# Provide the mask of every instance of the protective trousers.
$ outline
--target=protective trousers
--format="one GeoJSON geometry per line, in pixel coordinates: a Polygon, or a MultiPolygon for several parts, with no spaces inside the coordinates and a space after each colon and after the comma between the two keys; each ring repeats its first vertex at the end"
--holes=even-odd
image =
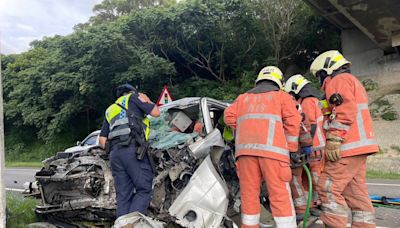
{"type": "Polygon", "coordinates": [[[352,227],[354,228],[361,227],[368,228],[376,227],[374,220],[374,209],[369,198],[366,183],[366,166],[367,154],[355,156],[342,158],[336,162],[327,161],[318,183],[317,190],[320,195],[322,203],[322,211],[321,220],[330,227],[337,228],[342,228],[346,227],[349,211],[350,208],[352,216],[352,227]]]}
{"type": "MultiPolygon", "coordinates": [[[[314,151],[311,156],[311,160],[309,164],[309,166],[312,178],[313,190],[313,206],[319,205],[320,203],[320,199],[317,189],[316,191],[316,187],[318,183],[320,175],[321,175],[324,164],[324,160],[323,153],[322,151],[314,151]]],[[[303,182],[303,186],[307,186],[305,188],[308,192],[308,182],[303,182]]]]}
{"type": "Polygon", "coordinates": [[[143,214],[146,214],[152,195],[152,187],[153,173],[147,156],[145,156],[143,160],[137,160],[136,155],[136,147],[131,146],[127,147],[121,147],[111,151],[110,158],[112,173],[114,180],[114,184],[116,191],[117,208],[116,213],[117,217],[136,211],[138,211],[143,214]]]}
{"type": "Polygon", "coordinates": [[[260,210],[260,190],[263,179],[265,180],[269,195],[270,205],[277,228],[292,228],[296,227],[296,219],[289,183],[291,179],[291,171],[288,163],[268,158],[244,155],[238,157],[237,167],[240,185],[241,197],[242,202],[241,206],[242,216],[242,228],[259,228],[260,210]]]}
{"type": "Polygon", "coordinates": [[[293,176],[291,181],[290,184],[292,194],[296,213],[305,213],[307,202],[307,195],[304,190],[302,177],[303,171],[303,167],[297,167],[293,169],[292,170],[292,174],[293,176]]]}
{"type": "MultiPolygon", "coordinates": [[[[302,166],[296,168],[292,169],[292,173],[293,177],[290,183],[296,213],[305,213],[307,203],[309,187],[308,189],[308,179],[302,166]]],[[[322,151],[317,151],[312,153],[310,162],[308,165],[311,173],[313,189],[313,204],[310,206],[313,207],[320,204],[320,199],[316,188],[319,178],[321,174],[323,164],[322,151]]]]}

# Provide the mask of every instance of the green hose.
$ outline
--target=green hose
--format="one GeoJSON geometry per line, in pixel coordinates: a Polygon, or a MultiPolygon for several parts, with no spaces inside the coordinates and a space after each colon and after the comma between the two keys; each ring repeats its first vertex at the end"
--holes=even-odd
{"type": "Polygon", "coordinates": [[[304,164],[303,167],[307,175],[309,187],[309,192],[307,201],[307,205],[306,210],[303,221],[303,228],[306,228],[307,226],[308,219],[310,215],[310,210],[312,198],[312,183],[311,174],[306,164],[304,164]]]}

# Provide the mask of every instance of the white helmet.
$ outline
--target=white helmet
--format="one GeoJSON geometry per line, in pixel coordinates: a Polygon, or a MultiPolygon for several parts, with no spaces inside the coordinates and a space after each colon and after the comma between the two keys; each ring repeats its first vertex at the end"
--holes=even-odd
{"type": "Polygon", "coordinates": [[[263,80],[269,80],[274,82],[278,85],[280,89],[283,89],[283,83],[282,85],[283,75],[280,69],[274,66],[266,66],[260,71],[256,80],[256,83],[263,80]]]}
{"type": "Polygon", "coordinates": [[[308,80],[301,75],[299,74],[298,74],[291,76],[285,83],[284,90],[288,93],[292,92],[296,94],[300,94],[299,93],[304,86],[309,83],[310,83],[308,80]]]}
{"type": "Polygon", "coordinates": [[[318,71],[324,70],[327,74],[327,75],[331,75],[334,71],[338,69],[342,66],[346,64],[351,64],[351,62],[350,62],[344,58],[344,57],[339,51],[335,50],[331,50],[323,53],[318,56],[312,63],[310,67],[310,71],[315,77],[318,71]]]}

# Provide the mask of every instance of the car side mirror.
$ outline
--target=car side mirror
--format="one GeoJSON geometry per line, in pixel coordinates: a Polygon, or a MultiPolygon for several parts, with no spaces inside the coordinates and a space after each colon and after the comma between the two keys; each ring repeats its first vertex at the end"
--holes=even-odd
{"type": "Polygon", "coordinates": [[[81,142],[82,141],[77,141],[76,144],[78,146],[80,146],[81,142]]]}

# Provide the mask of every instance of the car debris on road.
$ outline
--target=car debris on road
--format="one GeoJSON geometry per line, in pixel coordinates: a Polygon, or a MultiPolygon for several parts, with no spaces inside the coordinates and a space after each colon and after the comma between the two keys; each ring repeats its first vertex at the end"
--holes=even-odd
{"type": "MultiPolygon", "coordinates": [[[[238,227],[240,223],[240,200],[239,185],[235,170],[234,147],[233,142],[226,142],[221,134],[226,126],[219,121],[222,117],[224,109],[230,104],[209,98],[186,98],[163,105],[161,118],[154,118],[150,119],[153,132],[150,136],[152,166],[155,175],[153,185],[154,192],[148,216],[135,213],[131,213],[116,220],[116,225],[130,221],[134,223],[140,221],[148,227],[166,226],[185,227],[238,227]],[[180,116],[185,116],[184,121],[190,120],[202,124],[201,132],[174,130],[173,125],[189,128],[190,124],[182,123],[175,118],[178,112],[180,116]]],[[[108,227],[115,221],[115,192],[107,154],[100,147],[92,146],[77,152],[59,152],[54,156],[43,161],[44,167],[35,176],[40,191],[41,203],[36,208],[36,212],[42,216],[48,222],[59,227],[108,227]]],[[[268,209],[268,197],[265,191],[262,196],[264,206],[268,209]]],[[[271,222],[269,217],[264,215],[261,223],[267,224],[271,222]]]]}

